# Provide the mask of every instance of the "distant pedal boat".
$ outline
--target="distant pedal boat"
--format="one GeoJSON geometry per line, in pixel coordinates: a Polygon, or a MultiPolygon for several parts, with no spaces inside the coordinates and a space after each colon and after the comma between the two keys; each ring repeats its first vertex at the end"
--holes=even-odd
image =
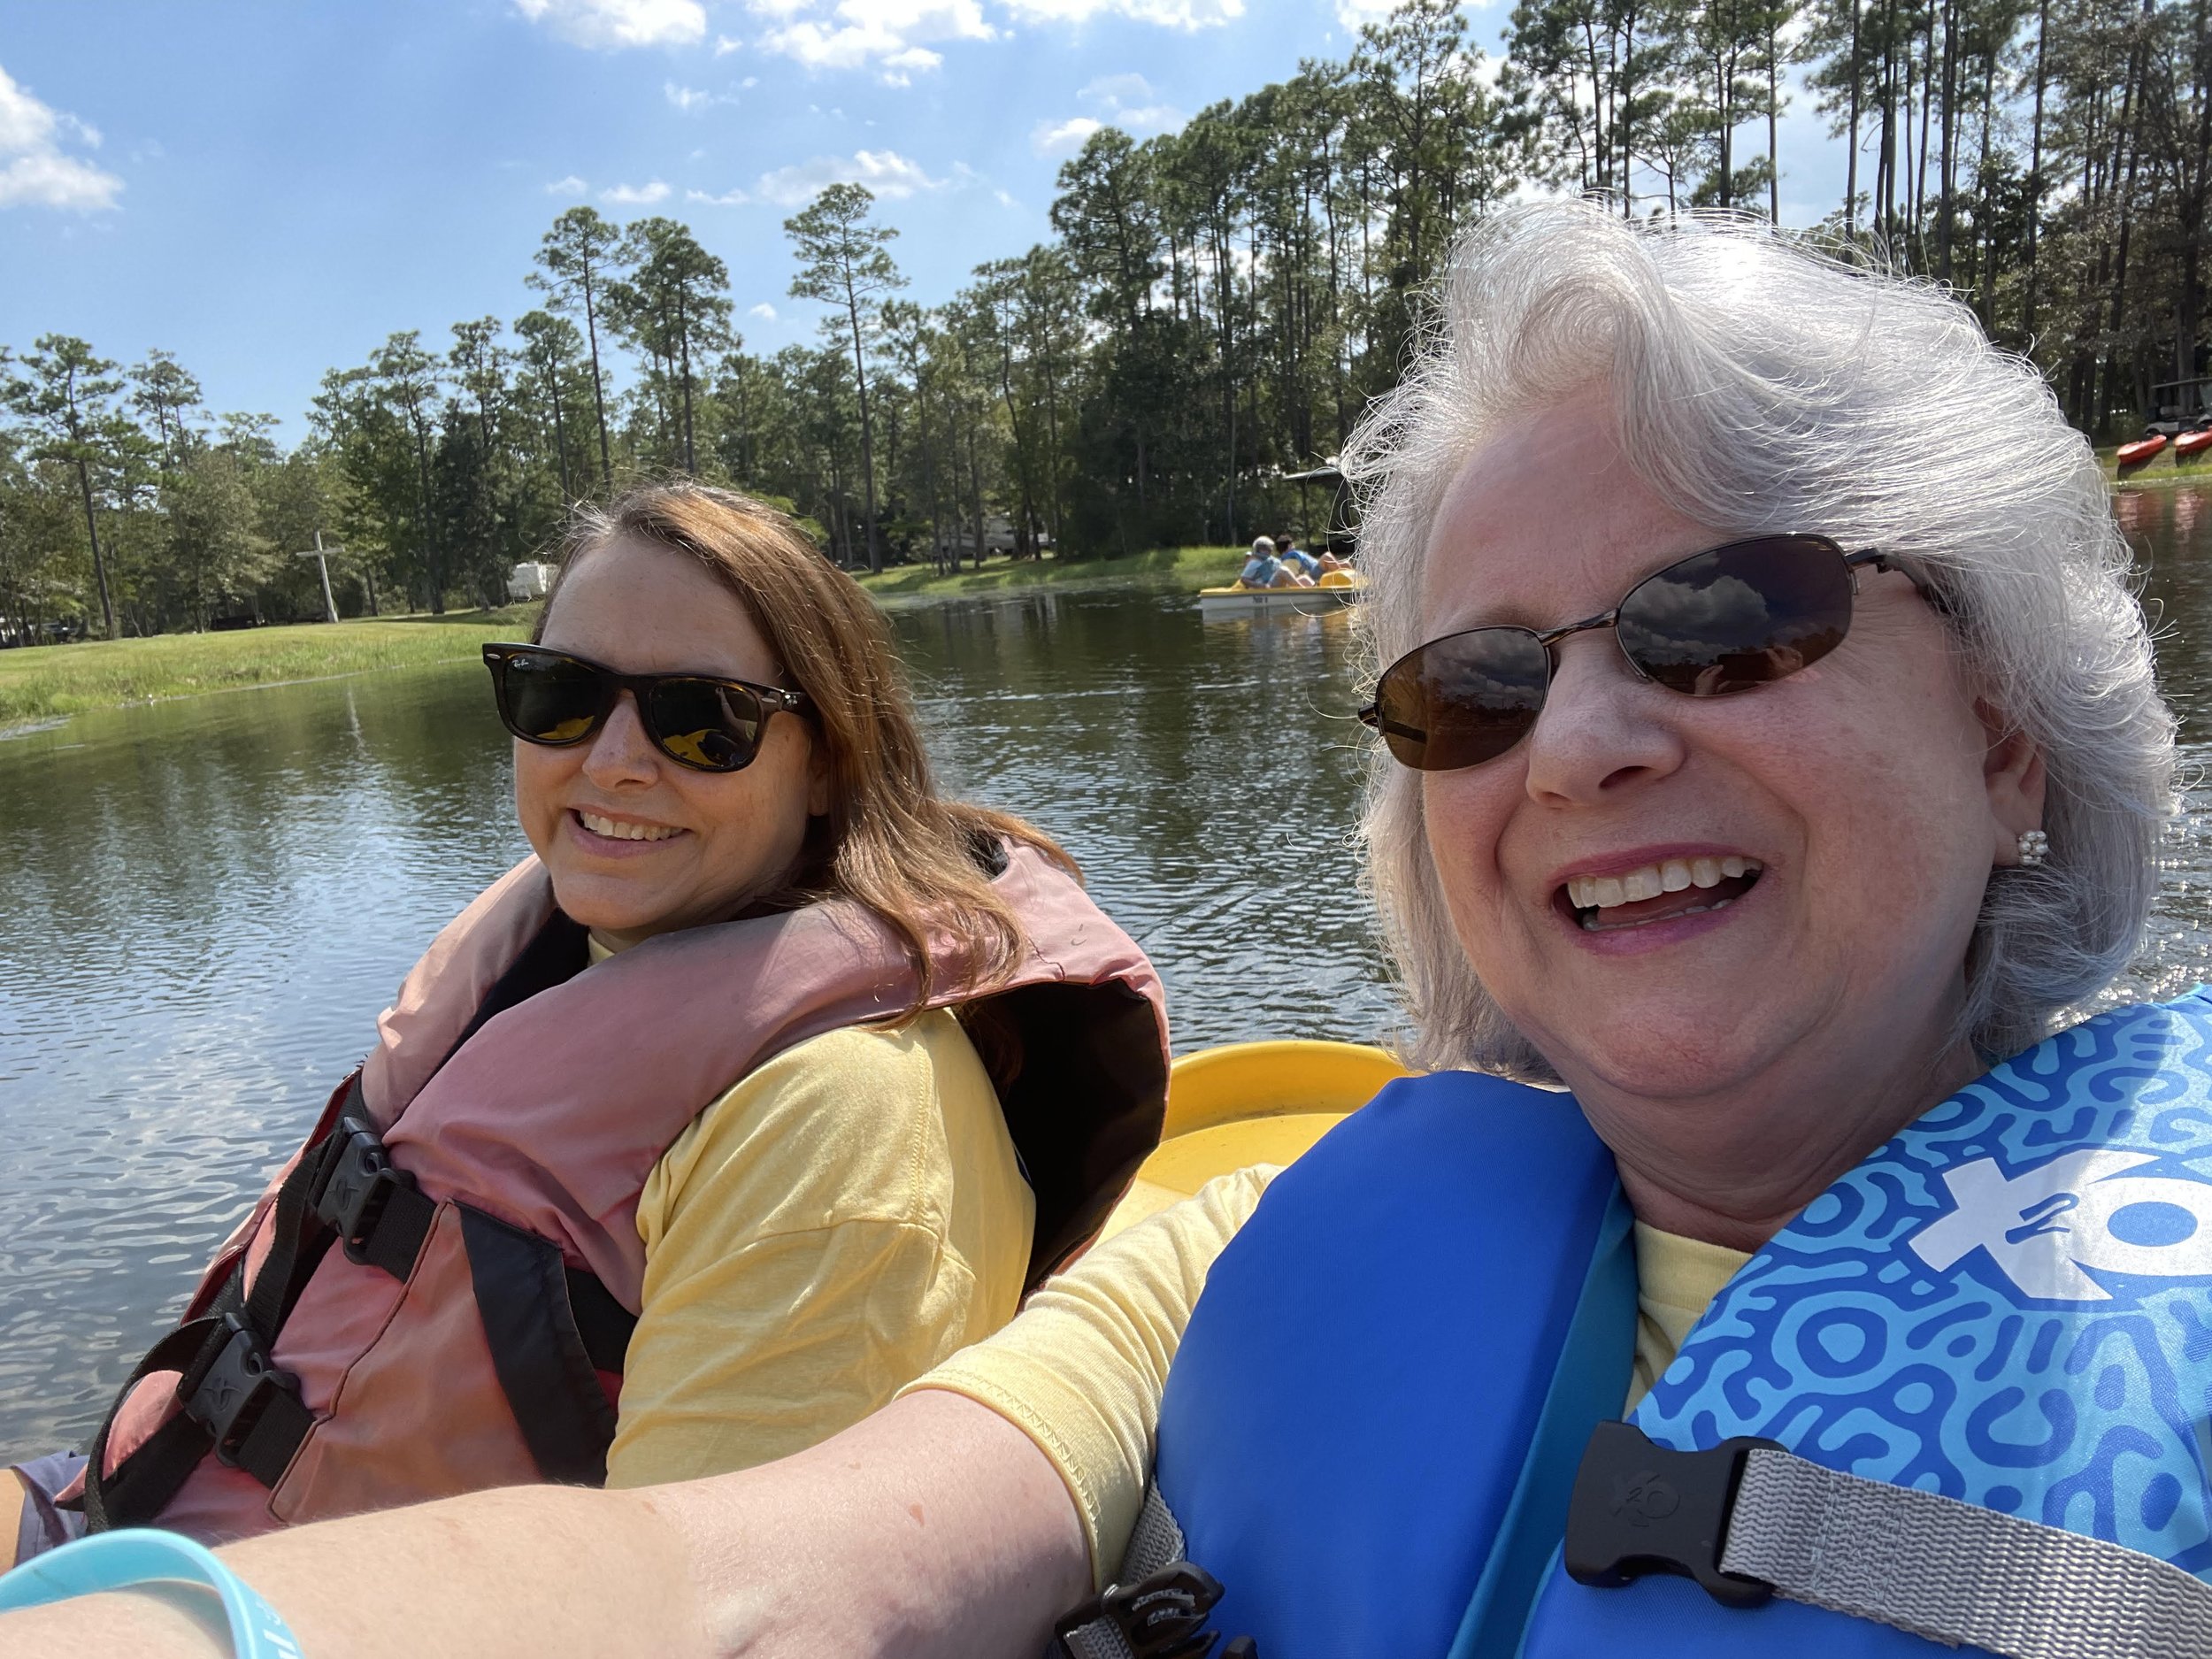
{"type": "Polygon", "coordinates": [[[1238,618],[1292,614],[1325,614],[1356,602],[1363,592],[1363,580],[1353,575],[1350,580],[1330,580],[1345,572],[1328,572],[1313,587],[1254,588],[1234,586],[1203,588],[1198,595],[1202,615],[1209,618],[1238,618]]]}
{"type": "Polygon", "coordinates": [[[2147,465],[2167,447],[2168,440],[2163,434],[2154,434],[2138,441],[2119,446],[2116,453],[2118,472],[2124,473],[2147,465]]]}

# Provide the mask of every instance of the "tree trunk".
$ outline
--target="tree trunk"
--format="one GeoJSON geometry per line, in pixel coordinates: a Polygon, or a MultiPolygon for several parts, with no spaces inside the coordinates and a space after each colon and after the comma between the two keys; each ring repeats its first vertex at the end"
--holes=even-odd
{"type": "Polygon", "coordinates": [[[94,501],[89,481],[88,465],[80,449],[76,462],[95,575],[103,610],[104,638],[115,638],[115,619],[110,588],[97,533],[94,501]]]}
{"type": "Polygon", "coordinates": [[[2031,165],[2027,184],[2027,219],[2025,255],[2027,272],[2023,324],[2024,345],[2032,350],[2036,335],[2038,296],[2040,275],[2038,244],[2043,189],[2041,169],[2047,75],[2047,47],[2049,0],[2039,0],[2039,30],[2035,60],[2031,165]]]}
{"type": "Polygon", "coordinates": [[[588,262],[583,265],[583,289],[586,309],[590,361],[602,467],[603,490],[611,494],[611,468],[603,382],[595,331],[595,305],[588,262]]]}
{"type": "Polygon", "coordinates": [[[857,316],[857,298],[848,280],[849,319],[852,335],[862,434],[864,499],[865,503],[867,555],[871,572],[880,572],[883,567],[877,524],[877,507],[872,456],[872,430],[864,369],[864,355],[857,316]]]}

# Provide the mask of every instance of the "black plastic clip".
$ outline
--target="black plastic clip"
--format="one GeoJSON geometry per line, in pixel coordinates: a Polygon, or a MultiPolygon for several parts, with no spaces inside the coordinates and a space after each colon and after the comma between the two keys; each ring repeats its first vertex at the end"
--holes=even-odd
{"type": "Polygon", "coordinates": [[[258,1334],[235,1313],[225,1314],[193,1363],[180,1378],[176,1393],[185,1415],[211,1435],[216,1458],[227,1466],[239,1467],[242,1446],[274,1398],[282,1394],[299,1400],[297,1379],[273,1365],[258,1334]]]}
{"type": "MultiPolygon", "coordinates": [[[[1207,1659],[1219,1636],[1205,1629],[1208,1616],[1223,1595],[1223,1586],[1202,1569],[1188,1562],[1175,1562],[1132,1586],[1113,1586],[1066,1615],[1056,1626],[1055,1653],[1081,1652],[1068,1640],[1086,1626],[1104,1621],[1118,1631],[1136,1659],[1207,1659]]],[[[1256,1659],[1256,1650],[1248,1639],[1239,1639],[1220,1658],[1256,1659]]]]}
{"type": "Polygon", "coordinates": [[[393,1165],[377,1129],[363,1118],[343,1115],[331,1133],[314,1196],[315,1215],[335,1231],[348,1258],[358,1264],[366,1261],[368,1241],[395,1189],[415,1189],[414,1177],[393,1165]]]}
{"type": "Polygon", "coordinates": [[[1752,1449],[1783,1449],[1770,1439],[1734,1437],[1709,1450],[1685,1453],[1658,1447],[1628,1422],[1607,1421],[1595,1426],[1585,1452],[1572,1493],[1563,1555],[1568,1574],[1582,1585],[1613,1588],[1649,1572],[1663,1571],[1692,1578],[1717,1601],[1732,1607],[1755,1607],[1770,1599],[1775,1586],[1761,1579],[1723,1572],[1719,1563],[1746,1456],[1752,1449]]]}

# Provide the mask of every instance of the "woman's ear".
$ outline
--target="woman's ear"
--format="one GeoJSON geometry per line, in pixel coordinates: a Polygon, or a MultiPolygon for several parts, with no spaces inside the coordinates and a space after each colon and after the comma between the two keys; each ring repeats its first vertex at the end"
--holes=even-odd
{"type": "Polygon", "coordinates": [[[2024,832],[2043,828],[2047,776],[2042,751],[2032,737],[1989,702],[1977,699],[1976,709],[1988,739],[1983,773],[1992,818],[1993,866],[2014,866],[2021,863],[2019,839],[2024,832]]]}

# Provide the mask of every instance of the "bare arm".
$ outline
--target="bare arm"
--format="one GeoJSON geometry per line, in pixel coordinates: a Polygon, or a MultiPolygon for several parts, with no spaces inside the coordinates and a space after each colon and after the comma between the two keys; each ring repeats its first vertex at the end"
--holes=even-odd
{"type": "MultiPolygon", "coordinates": [[[[227,1560],[284,1616],[312,1659],[410,1653],[429,1659],[653,1652],[675,1659],[1034,1659],[1055,1617],[1090,1594],[1083,1530],[1066,1486],[1027,1436],[987,1408],[951,1394],[927,1390],[907,1397],[819,1446],[773,1464],[708,1480],[618,1494],[547,1487],[509,1489],[276,1534],[224,1551],[227,1560]]],[[[136,1594],[93,1597],[0,1620],[0,1649],[131,1653],[154,1659],[199,1659],[227,1653],[181,1601],[136,1594]]]]}

